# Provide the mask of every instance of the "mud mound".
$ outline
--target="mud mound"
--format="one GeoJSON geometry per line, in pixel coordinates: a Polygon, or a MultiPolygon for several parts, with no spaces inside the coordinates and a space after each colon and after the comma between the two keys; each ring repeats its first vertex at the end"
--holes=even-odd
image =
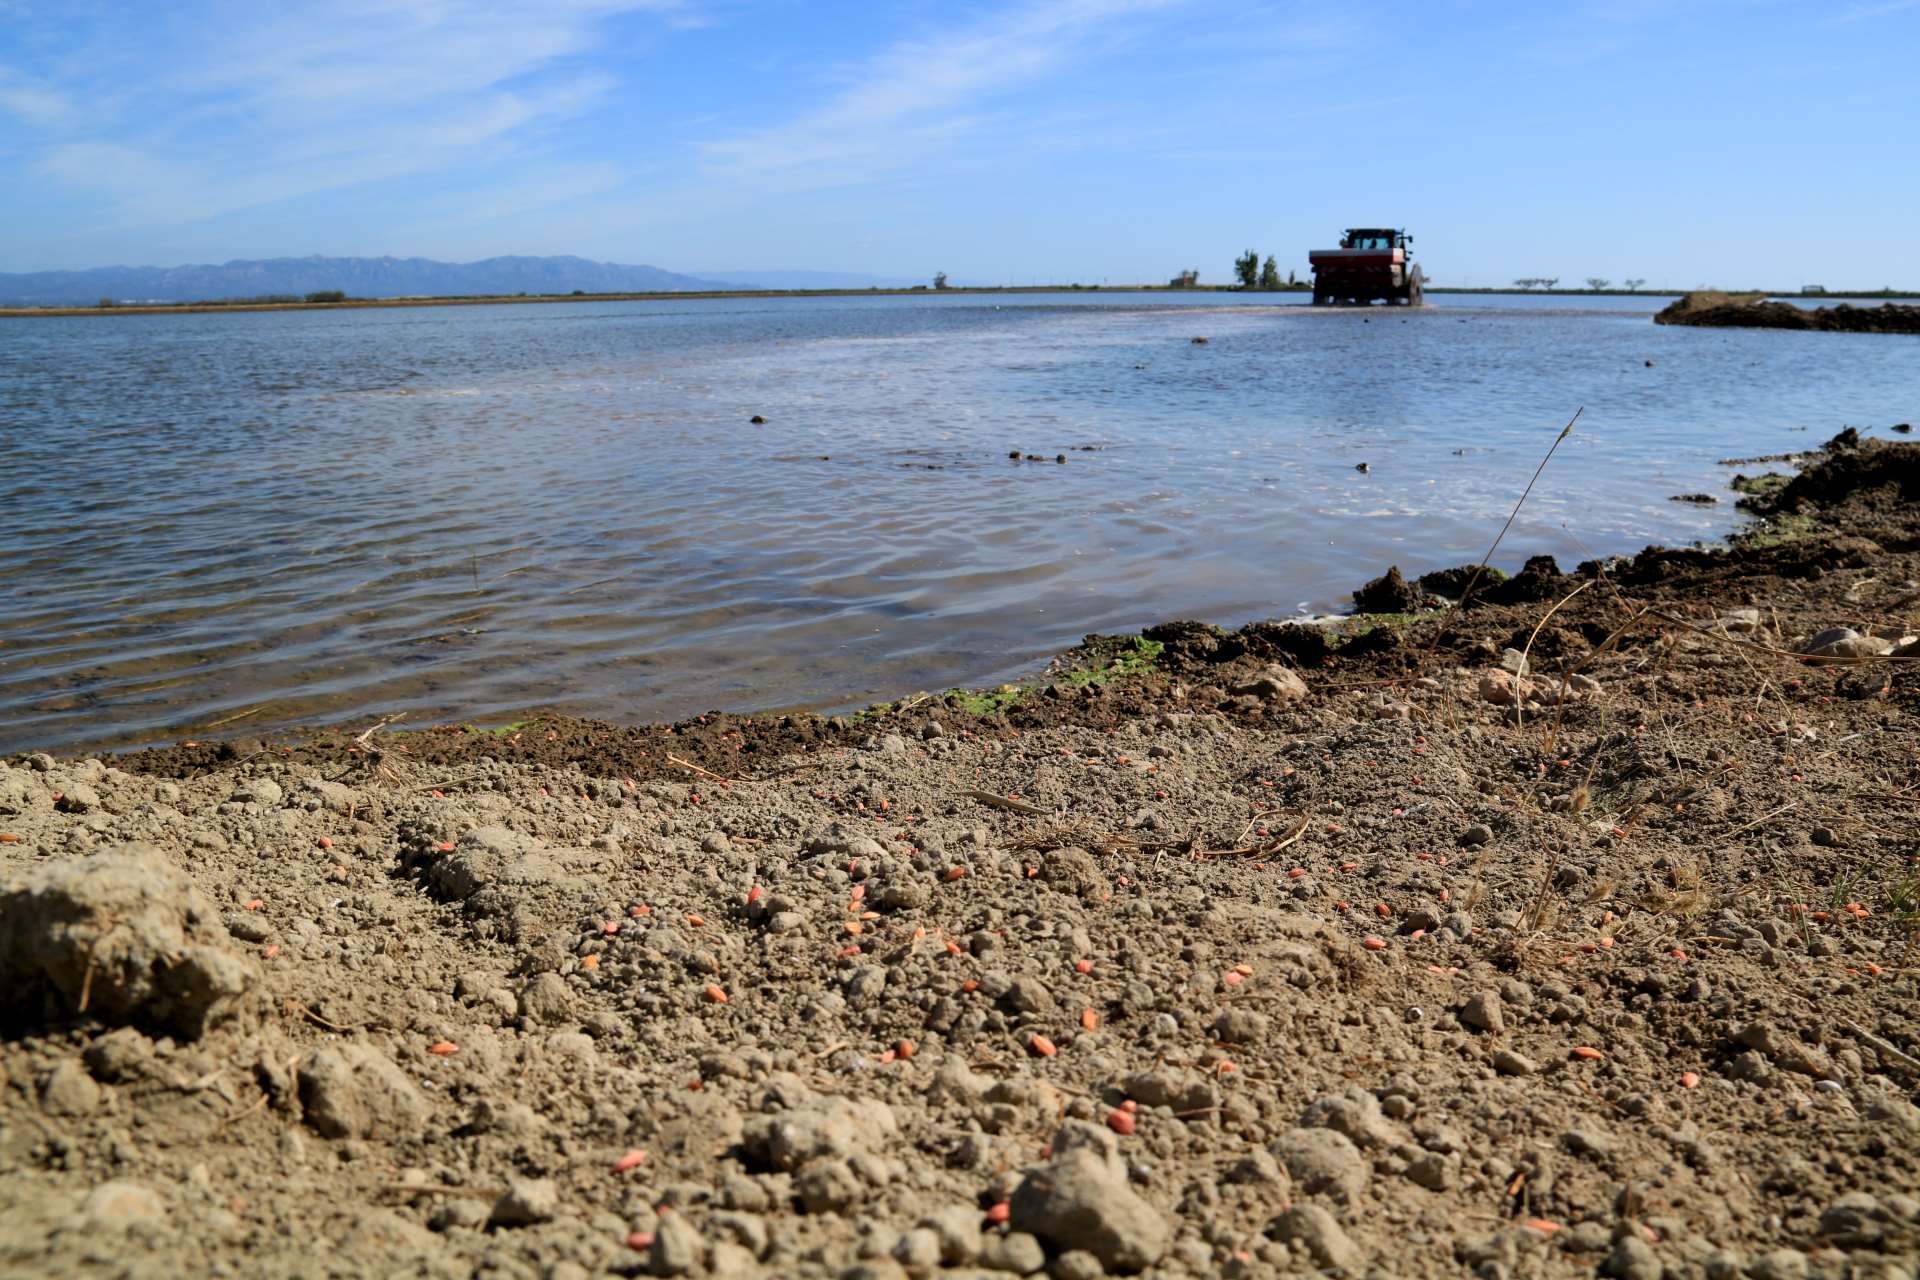
{"type": "Polygon", "coordinates": [[[118,852],[37,867],[0,897],[0,999],[10,1014],[32,1020],[92,1017],[111,1024],[136,1023],[193,1039],[244,1010],[243,999],[257,977],[251,964],[218,942],[213,908],[187,876],[150,845],[132,843],[118,852]]]}
{"type": "Polygon", "coordinates": [[[1689,294],[1665,308],[1653,317],[1658,324],[1709,327],[1734,327],[1864,333],[1920,333],[1920,306],[1884,304],[1876,308],[1858,308],[1843,303],[1831,308],[1807,309],[1787,303],[1769,301],[1757,295],[1729,295],[1709,292],[1689,294]]]}

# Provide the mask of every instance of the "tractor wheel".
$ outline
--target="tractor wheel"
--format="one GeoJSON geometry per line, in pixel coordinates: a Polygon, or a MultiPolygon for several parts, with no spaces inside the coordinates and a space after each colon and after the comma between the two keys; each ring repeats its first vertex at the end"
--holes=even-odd
{"type": "Polygon", "coordinates": [[[1319,288],[1316,287],[1313,293],[1312,300],[1312,305],[1317,306],[1326,306],[1331,304],[1332,300],[1328,294],[1319,288]]]}
{"type": "Polygon", "coordinates": [[[1407,304],[1416,307],[1424,305],[1423,276],[1416,271],[1409,280],[1407,288],[1407,304]]]}

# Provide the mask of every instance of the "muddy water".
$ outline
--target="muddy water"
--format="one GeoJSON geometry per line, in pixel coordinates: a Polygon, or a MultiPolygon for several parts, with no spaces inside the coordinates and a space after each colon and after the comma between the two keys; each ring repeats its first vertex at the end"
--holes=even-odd
{"type": "Polygon", "coordinates": [[[1587,410],[1507,539],[1513,557],[1546,550],[1569,560],[1722,534],[1734,521],[1720,458],[1806,447],[1845,425],[1879,426],[1916,416],[1911,338],[1656,328],[1653,298],[1571,310],[1563,300],[1447,299],[1416,314],[1332,312],[1204,297],[1095,294],[1034,297],[705,301],[0,321],[0,750],[119,745],[384,715],[500,722],[537,706],[638,721],[718,707],[843,706],[916,688],[1005,679],[1085,634],[1189,615],[1225,622],[1339,608],[1347,590],[1391,561],[1412,572],[1478,558],[1554,434],[1577,405],[1587,410]],[[1718,508],[1669,501],[1698,490],[1722,495],[1718,508]]]}

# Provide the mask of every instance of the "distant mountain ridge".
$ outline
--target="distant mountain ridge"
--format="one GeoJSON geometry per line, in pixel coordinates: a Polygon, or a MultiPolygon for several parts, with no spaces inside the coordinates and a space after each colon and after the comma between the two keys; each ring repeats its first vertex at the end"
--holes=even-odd
{"type": "Polygon", "coordinates": [[[678,274],[653,266],[597,262],[574,256],[505,256],[467,263],[450,263],[422,258],[311,256],[163,267],[108,267],[85,270],[0,274],[0,306],[90,306],[106,298],[118,303],[209,301],[275,295],[299,295],[336,290],[357,298],[534,294],[713,291],[741,288],[739,284],[678,274]]]}

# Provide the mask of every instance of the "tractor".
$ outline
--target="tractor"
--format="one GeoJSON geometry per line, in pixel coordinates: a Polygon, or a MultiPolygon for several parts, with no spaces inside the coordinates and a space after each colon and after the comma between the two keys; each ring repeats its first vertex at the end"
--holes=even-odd
{"type": "Polygon", "coordinates": [[[1314,274],[1313,303],[1318,306],[1343,304],[1366,305],[1376,300],[1415,306],[1422,305],[1424,278],[1420,267],[1410,261],[1412,238],[1404,230],[1359,228],[1346,230],[1337,249],[1310,250],[1309,261],[1314,274]]]}

